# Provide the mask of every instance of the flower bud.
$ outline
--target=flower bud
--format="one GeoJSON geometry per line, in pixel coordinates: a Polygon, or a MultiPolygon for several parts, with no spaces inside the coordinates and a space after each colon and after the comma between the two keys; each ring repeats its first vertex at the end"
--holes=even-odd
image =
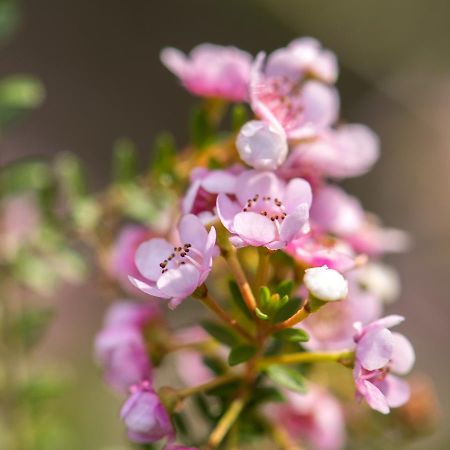
{"type": "Polygon", "coordinates": [[[174,438],[174,431],[167,411],[161,402],[158,396],[151,386],[149,382],[144,382],[139,385],[133,386],[130,397],[126,401],[121,410],[121,417],[127,426],[129,439],[134,442],[141,443],[149,443],[158,441],[164,437],[174,438]]]}
{"type": "Polygon", "coordinates": [[[304,278],[304,282],[311,295],[318,299],[326,302],[329,301],[336,301],[344,299],[348,293],[348,284],[344,277],[337,271],[333,269],[329,269],[326,265],[325,266],[307,269],[304,278]]]}
{"type": "Polygon", "coordinates": [[[263,170],[274,170],[285,161],[288,151],[288,147],[286,137],[283,131],[261,121],[252,120],[246,123],[241,129],[236,141],[236,145],[238,149],[241,159],[256,169],[263,170]]]}

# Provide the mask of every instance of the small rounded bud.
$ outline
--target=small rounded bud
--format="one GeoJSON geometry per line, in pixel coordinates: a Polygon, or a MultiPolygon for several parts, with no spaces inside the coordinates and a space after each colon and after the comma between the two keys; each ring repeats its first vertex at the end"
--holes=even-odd
{"type": "Polygon", "coordinates": [[[263,170],[274,170],[285,161],[288,151],[288,145],[284,131],[277,129],[273,126],[260,121],[253,120],[246,123],[241,129],[236,141],[236,145],[242,160],[256,169],[263,170]]]}
{"type": "Polygon", "coordinates": [[[329,269],[326,265],[321,267],[307,269],[304,278],[304,282],[311,295],[320,300],[325,301],[336,301],[344,299],[348,293],[348,284],[344,277],[337,271],[333,269],[329,269]]]}

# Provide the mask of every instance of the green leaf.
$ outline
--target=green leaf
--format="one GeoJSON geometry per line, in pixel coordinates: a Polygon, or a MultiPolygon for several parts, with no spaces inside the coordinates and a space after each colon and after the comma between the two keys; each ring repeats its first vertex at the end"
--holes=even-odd
{"type": "Polygon", "coordinates": [[[88,192],[85,171],[79,159],[74,154],[66,153],[58,157],[55,167],[64,191],[67,197],[71,202],[87,195],[88,192]]]}
{"type": "Polygon", "coordinates": [[[259,303],[261,307],[265,310],[265,309],[270,308],[271,304],[271,293],[268,287],[263,285],[260,289],[259,296],[259,303]]]}
{"type": "Polygon", "coordinates": [[[28,75],[14,75],[0,80],[0,127],[4,127],[28,110],[38,107],[43,101],[45,93],[43,86],[39,81],[28,75]]]}
{"type": "Polygon", "coordinates": [[[255,388],[253,394],[252,399],[250,405],[256,405],[267,402],[281,402],[285,401],[285,399],[281,392],[277,389],[273,387],[269,386],[260,386],[255,388]]]}
{"type": "Polygon", "coordinates": [[[252,346],[246,344],[242,344],[232,348],[230,353],[228,359],[230,366],[234,366],[244,362],[250,359],[256,352],[256,348],[252,346]]]}
{"type": "Polygon", "coordinates": [[[256,308],[255,311],[256,316],[260,319],[263,320],[268,320],[269,318],[269,316],[261,311],[259,308],[256,308]]]}
{"type": "Polygon", "coordinates": [[[211,143],[213,139],[213,127],[210,120],[208,113],[205,108],[197,107],[192,110],[191,116],[191,140],[193,144],[196,148],[201,149],[211,143]]]}
{"type": "Polygon", "coordinates": [[[290,329],[285,329],[275,333],[273,336],[274,338],[289,342],[307,342],[309,339],[309,335],[303,330],[295,328],[288,328],[290,329]]]}
{"type": "Polygon", "coordinates": [[[165,132],[158,135],[155,140],[152,150],[152,171],[160,175],[164,175],[172,174],[173,170],[174,160],[177,152],[176,151],[175,138],[169,133],[165,132]]]}
{"type": "Polygon", "coordinates": [[[236,335],[228,328],[214,322],[206,320],[201,322],[201,326],[205,329],[205,331],[218,341],[230,347],[235,346],[238,342],[236,335]]]}
{"type": "Polygon", "coordinates": [[[249,120],[247,108],[242,104],[237,104],[232,108],[231,113],[231,125],[232,131],[237,133],[245,123],[249,120]]]}
{"type": "Polygon", "coordinates": [[[26,191],[45,191],[53,184],[53,180],[50,168],[45,162],[33,160],[22,160],[2,168],[0,174],[0,192],[3,194],[14,194],[26,191]]]}
{"type": "Polygon", "coordinates": [[[220,359],[216,357],[212,356],[205,356],[202,358],[205,366],[207,366],[214,374],[219,376],[225,374],[227,368],[225,363],[220,359]]]}
{"type": "Polygon", "coordinates": [[[229,288],[232,300],[233,300],[236,306],[248,319],[252,319],[251,313],[248,309],[244,300],[237,284],[234,280],[230,280],[229,283],[229,288]]]}
{"type": "Polygon", "coordinates": [[[285,280],[278,284],[276,288],[276,292],[282,297],[286,296],[290,297],[294,286],[294,282],[291,280],[285,280]]]}
{"type": "Polygon", "coordinates": [[[287,367],[279,365],[275,365],[268,367],[265,371],[267,375],[275,384],[295,392],[302,393],[302,394],[306,392],[306,387],[304,378],[299,371],[291,367],[287,367]]]}
{"type": "Polygon", "coordinates": [[[138,171],[138,165],[136,149],[132,141],[127,138],[122,138],[117,140],[113,148],[113,179],[120,183],[127,183],[135,181],[138,171]]]}
{"type": "Polygon", "coordinates": [[[301,298],[294,298],[296,297],[289,299],[278,311],[275,316],[274,321],[276,323],[282,322],[288,319],[294,315],[298,310],[300,306],[301,302],[301,298]]]}

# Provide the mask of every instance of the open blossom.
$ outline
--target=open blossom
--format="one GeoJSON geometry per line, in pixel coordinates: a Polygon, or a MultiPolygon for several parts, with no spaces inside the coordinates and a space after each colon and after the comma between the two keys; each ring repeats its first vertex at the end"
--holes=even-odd
{"type": "Polygon", "coordinates": [[[142,443],[148,443],[155,442],[167,437],[173,439],[174,435],[174,430],[167,411],[161,402],[157,394],[147,380],[134,386],[130,390],[131,394],[122,407],[120,414],[125,423],[128,430],[128,436],[133,442],[142,443]]]}
{"type": "Polygon", "coordinates": [[[307,394],[301,394],[290,391],[283,391],[287,402],[276,404],[271,404],[266,407],[266,412],[268,416],[282,427],[286,429],[290,436],[294,439],[302,442],[307,441],[315,450],[339,450],[343,448],[345,443],[345,428],[343,411],[337,399],[325,390],[313,384],[309,384],[307,394]]]}
{"type": "Polygon", "coordinates": [[[331,126],[337,119],[339,108],[339,98],[336,89],[315,80],[309,79],[306,72],[294,64],[302,59],[297,55],[293,55],[291,64],[286,64],[286,58],[275,58],[271,61],[270,56],[266,65],[264,65],[265,53],[260,53],[254,62],[251,73],[250,90],[250,97],[252,109],[260,119],[272,124],[276,127],[284,129],[288,138],[293,139],[311,138],[315,136],[321,131],[331,126]]]}
{"type": "Polygon", "coordinates": [[[232,243],[237,246],[264,246],[273,250],[281,248],[304,233],[305,229],[308,225],[309,209],[312,199],[311,188],[305,180],[297,178],[292,180],[287,184],[271,172],[260,172],[251,170],[243,173],[237,179],[234,199],[224,194],[219,194],[217,201],[217,211],[222,224],[233,234],[232,243]]]}
{"type": "Polygon", "coordinates": [[[402,316],[391,315],[378,320],[363,327],[359,322],[355,324],[356,333],[354,337],[356,345],[356,356],[354,372],[354,376],[357,392],[357,396],[366,400],[370,407],[382,413],[387,414],[391,408],[398,407],[406,403],[410,395],[409,384],[395,375],[405,375],[411,370],[415,360],[414,350],[409,340],[400,334],[391,332],[388,328],[395,326],[404,320],[402,316]]]}
{"type": "Polygon", "coordinates": [[[322,266],[305,270],[304,283],[311,295],[323,301],[331,302],[345,299],[348,293],[348,282],[339,272],[326,266],[322,266]]]}
{"type": "Polygon", "coordinates": [[[237,176],[244,169],[240,166],[233,166],[225,170],[211,170],[201,167],[195,168],[191,173],[191,183],[182,202],[183,214],[193,214],[200,218],[203,223],[209,223],[215,220],[216,216],[216,205],[217,195],[220,193],[232,194],[235,190],[237,176]]]}
{"type": "Polygon", "coordinates": [[[180,243],[175,246],[163,238],[154,238],[140,245],[136,253],[136,264],[141,274],[148,281],[144,282],[130,276],[130,281],[139,289],[150,295],[169,300],[169,307],[174,308],[195,291],[206,279],[212,267],[212,261],[216,251],[215,243],[216,239],[216,232],[213,226],[208,233],[200,220],[195,216],[191,214],[183,216],[178,227],[180,243]]]}
{"type": "Polygon", "coordinates": [[[292,149],[286,162],[280,170],[284,177],[292,177],[296,176],[320,178],[327,177],[339,179],[349,177],[353,177],[362,175],[370,170],[379,157],[379,139],[368,127],[358,124],[346,124],[334,129],[328,129],[321,132],[315,139],[299,143],[292,149]]]}
{"type": "Polygon", "coordinates": [[[97,336],[95,342],[95,353],[97,361],[99,362],[103,369],[107,383],[120,392],[127,392],[129,387],[146,379],[150,379],[152,375],[152,369],[143,337],[141,332],[138,328],[131,326],[120,325],[118,326],[109,326],[103,329],[97,336]]]}
{"type": "Polygon", "coordinates": [[[194,48],[187,56],[175,48],[165,48],[161,53],[161,59],[164,65],[179,78],[186,89],[196,95],[207,97],[215,97],[237,102],[246,100],[248,96],[248,86],[252,60],[252,56],[246,52],[233,47],[227,47],[210,44],[203,44],[194,48]]]}
{"type": "Polygon", "coordinates": [[[246,123],[241,129],[237,138],[236,143],[241,159],[254,168],[261,170],[274,170],[283,163],[286,158],[288,151],[288,146],[284,130],[275,128],[272,124],[267,124],[261,121],[252,120],[246,123]]]}

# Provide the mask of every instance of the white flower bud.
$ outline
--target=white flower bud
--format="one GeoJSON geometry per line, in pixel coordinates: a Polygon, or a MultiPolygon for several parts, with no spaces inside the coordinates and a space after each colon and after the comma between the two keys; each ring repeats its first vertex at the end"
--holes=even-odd
{"type": "Polygon", "coordinates": [[[274,170],[285,161],[288,151],[288,144],[283,130],[279,130],[273,126],[260,121],[253,120],[246,123],[241,129],[236,141],[236,145],[242,160],[256,169],[263,170],[274,170]]]}
{"type": "Polygon", "coordinates": [[[307,269],[304,278],[304,283],[311,294],[318,299],[325,301],[337,301],[346,298],[348,291],[348,282],[339,272],[333,269],[329,269],[326,265],[321,267],[307,269]]]}

